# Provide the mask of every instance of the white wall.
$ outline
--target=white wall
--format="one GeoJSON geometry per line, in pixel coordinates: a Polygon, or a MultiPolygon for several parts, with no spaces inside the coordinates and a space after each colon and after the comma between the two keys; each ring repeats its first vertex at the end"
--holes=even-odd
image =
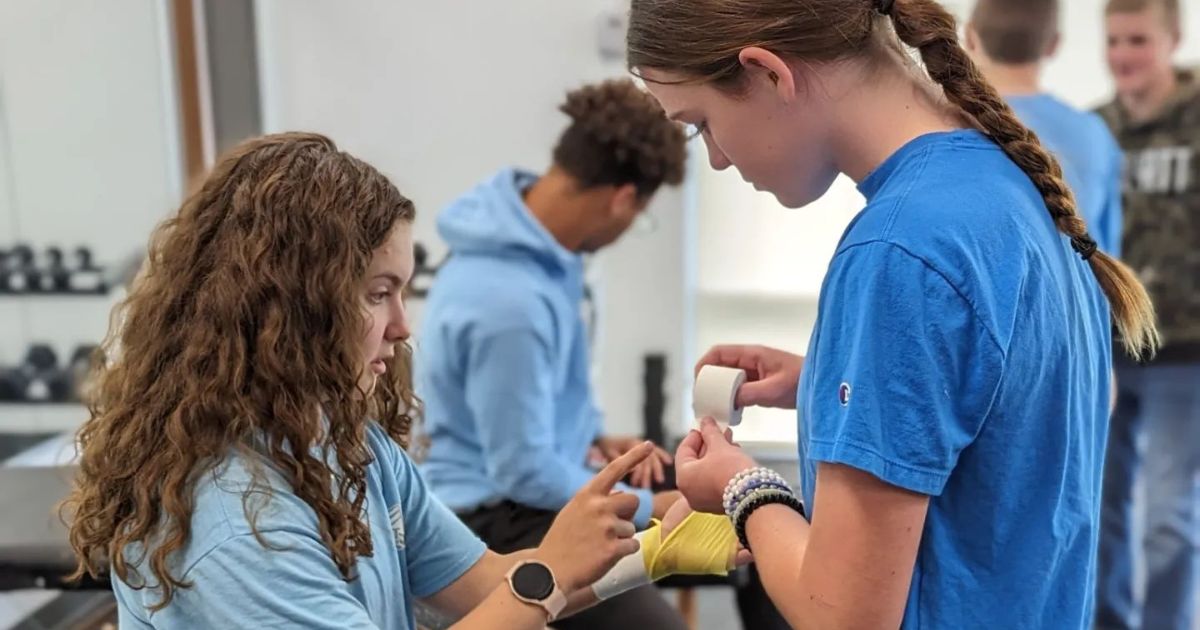
{"type": "MultiPolygon", "coordinates": [[[[40,254],[46,246],[57,245],[69,250],[79,245],[91,246],[98,264],[118,263],[144,247],[151,228],[179,204],[180,174],[175,99],[166,1],[158,0],[114,0],[101,3],[66,0],[39,0],[35,2],[0,1],[0,248],[26,241],[40,254]]],[[[50,343],[64,363],[77,344],[98,342],[106,331],[111,300],[93,297],[0,296],[0,365],[20,360],[29,342],[50,343]]],[[[35,429],[45,414],[0,406],[0,430],[35,429]]],[[[81,410],[68,410],[62,418],[82,420],[81,410]]]]}
{"type": "MultiPolygon", "coordinates": [[[[264,129],[269,132],[293,129],[320,131],[383,170],[418,206],[417,239],[432,246],[435,261],[445,249],[433,230],[437,210],[504,165],[519,165],[540,170],[548,165],[553,144],[567,120],[555,110],[566,91],[587,82],[624,73],[623,65],[602,62],[597,48],[597,20],[602,11],[618,5],[608,0],[551,0],[400,2],[380,0],[352,3],[281,0],[257,0],[264,129]]],[[[603,327],[598,355],[600,401],[609,416],[608,429],[616,433],[639,431],[641,402],[641,355],[648,351],[667,352],[673,376],[681,375],[682,264],[680,195],[662,194],[650,210],[659,218],[660,228],[653,234],[633,235],[600,256],[593,274],[603,282],[600,317],[603,327]]]]}
{"type": "Polygon", "coordinates": [[[177,204],[180,177],[170,49],[166,42],[166,4],[155,0],[117,0],[105,3],[64,0],[40,0],[36,2],[0,2],[0,96],[3,100],[8,167],[12,177],[10,194],[0,198],[1,213],[16,217],[11,233],[0,234],[0,242],[21,238],[38,245],[90,243],[105,258],[122,257],[145,244],[148,229],[177,204]]]}

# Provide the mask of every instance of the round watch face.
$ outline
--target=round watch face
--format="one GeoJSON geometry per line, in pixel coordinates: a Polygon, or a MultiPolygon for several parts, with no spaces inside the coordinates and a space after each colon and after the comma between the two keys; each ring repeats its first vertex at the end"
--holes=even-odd
{"type": "Polygon", "coordinates": [[[533,600],[539,601],[544,600],[552,594],[554,589],[554,582],[552,574],[547,567],[539,563],[522,564],[513,574],[512,579],[514,590],[521,596],[533,600]]]}

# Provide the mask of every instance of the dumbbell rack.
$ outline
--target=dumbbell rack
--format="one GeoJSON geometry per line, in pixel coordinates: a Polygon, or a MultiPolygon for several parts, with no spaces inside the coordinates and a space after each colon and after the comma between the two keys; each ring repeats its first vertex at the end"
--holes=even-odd
{"type": "MultiPolygon", "coordinates": [[[[82,246],[66,252],[56,247],[47,247],[39,251],[28,245],[20,244],[7,248],[0,243],[0,380],[5,373],[29,362],[28,349],[35,344],[47,344],[51,356],[49,360],[61,379],[69,375],[70,364],[58,367],[55,355],[71,358],[71,350],[82,344],[95,344],[106,333],[110,311],[119,297],[111,290],[117,285],[106,269],[93,263],[90,249],[82,246]]],[[[54,396],[40,395],[33,400],[0,400],[0,434],[44,434],[74,431],[87,419],[88,411],[82,403],[62,401],[61,383],[53,383],[54,396]]],[[[25,372],[31,372],[33,368],[25,365],[25,372]]]]}

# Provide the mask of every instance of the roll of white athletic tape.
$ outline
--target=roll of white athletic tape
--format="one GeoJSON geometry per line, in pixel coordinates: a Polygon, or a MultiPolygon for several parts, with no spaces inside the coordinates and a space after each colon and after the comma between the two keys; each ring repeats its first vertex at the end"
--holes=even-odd
{"type": "Polygon", "coordinates": [[[737,426],[741,420],[741,409],[736,406],[736,393],[746,379],[745,370],[705,364],[701,369],[696,379],[693,392],[693,409],[697,420],[709,417],[724,425],[737,426]]]}

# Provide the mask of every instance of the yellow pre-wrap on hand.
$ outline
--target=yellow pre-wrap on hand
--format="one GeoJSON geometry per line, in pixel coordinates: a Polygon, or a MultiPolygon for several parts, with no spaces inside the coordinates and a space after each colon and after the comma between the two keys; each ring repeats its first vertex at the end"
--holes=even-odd
{"type": "Polygon", "coordinates": [[[726,575],[735,562],[738,544],[732,524],[726,516],[701,513],[690,513],[664,539],[661,522],[653,521],[651,527],[635,536],[640,543],[638,551],[619,560],[609,572],[591,586],[598,599],[605,600],[632,589],[643,586],[670,575],[726,575]]]}
{"type": "Polygon", "coordinates": [[[643,559],[647,573],[652,582],[671,575],[726,575],[734,563],[738,544],[737,537],[731,522],[725,515],[692,512],[663,539],[661,522],[654,521],[641,540],[643,559]]]}

